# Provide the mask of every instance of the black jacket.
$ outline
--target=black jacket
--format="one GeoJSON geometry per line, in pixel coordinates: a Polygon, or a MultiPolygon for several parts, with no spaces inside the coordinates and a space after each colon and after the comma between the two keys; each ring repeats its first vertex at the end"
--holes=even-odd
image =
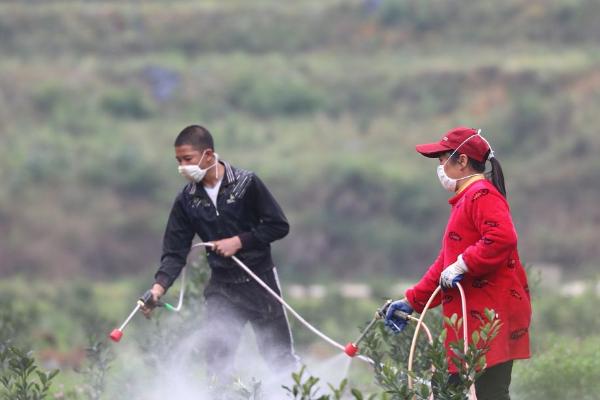
{"type": "MultiPolygon", "coordinates": [[[[270,243],[287,235],[289,231],[289,225],[283,211],[262,181],[252,172],[234,167],[223,161],[225,172],[218,195],[216,209],[201,184],[189,183],[175,199],[168,221],[163,241],[163,252],[160,265],[154,280],[167,290],[184,267],[195,233],[205,242],[239,236],[242,243],[242,249],[235,255],[255,272],[263,272],[273,268],[270,243]]],[[[249,280],[248,276],[232,259],[222,257],[207,249],[208,262],[212,272],[212,279],[224,282],[245,282],[249,280]]]]}

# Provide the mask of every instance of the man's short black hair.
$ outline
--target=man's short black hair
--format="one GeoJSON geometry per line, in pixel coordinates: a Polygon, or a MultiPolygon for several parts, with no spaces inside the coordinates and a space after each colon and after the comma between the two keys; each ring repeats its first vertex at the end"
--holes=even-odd
{"type": "Polygon", "coordinates": [[[190,125],[182,130],[178,135],[173,146],[178,147],[184,145],[189,145],[193,146],[196,150],[202,151],[208,149],[214,150],[214,145],[213,138],[210,132],[205,128],[199,125],[190,125]]]}

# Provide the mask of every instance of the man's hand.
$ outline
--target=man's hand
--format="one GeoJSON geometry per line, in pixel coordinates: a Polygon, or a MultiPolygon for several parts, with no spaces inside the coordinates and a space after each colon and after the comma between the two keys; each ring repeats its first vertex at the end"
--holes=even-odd
{"type": "Polygon", "coordinates": [[[461,255],[459,255],[456,261],[452,264],[442,271],[440,278],[440,285],[444,288],[448,288],[455,287],[457,282],[463,279],[464,273],[468,272],[468,268],[461,255]]]}
{"type": "Polygon", "coordinates": [[[159,284],[155,283],[150,290],[152,294],[152,299],[151,304],[146,304],[140,308],[146,318],[150,318],[152,312],[160,298],[164,295],[165,289],[159,284]]]}
{"type": "Polygon", "coordinates": [[[242,248],[242,244],[240,239],[237,235],[233,237],[212,242],[214,246],[212,249],[219,255],[225,257],[230,257],[234,255],[242,248]]]}

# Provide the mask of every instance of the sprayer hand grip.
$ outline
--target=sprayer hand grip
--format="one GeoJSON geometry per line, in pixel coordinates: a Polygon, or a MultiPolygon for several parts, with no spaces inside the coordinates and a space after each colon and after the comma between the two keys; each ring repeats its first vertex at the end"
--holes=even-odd
{"type": "Polygon", "coordinates": [[[403,331],[406,327],[408,323],[408,315],[412,314],[413,310],[410,304],[405,300],[398,300],[391,303],[388,308],[386,313],[385,320],[385,325],[394,333],[399,333],[403,331]]]}
{"type": "Polygon", "coordinates": [[[397,317],[401,318],[407,321],[410,319],[410,314],[400,310],[397,310],[393,312],[393,315],[397,317]]]}
{"type": "Polygon", "coordinates": [[[376,311],[376,317],[380,319],[384,319],[386,315],[388,309],[393,300],[389,299],[376,311]]]}
{"type": "Polygon", "coordinates": [[[153,307],[157,305],[155,301],[154,302],[154,297],[152,292],[151,290],[147,290],[138,300],[138,302],[141,306],[146,307],[153,307]]]}
{"type": "Polygon", "coordinates": [[[141,307],[147,308],[162,307],[166,308],[172,311],[176,308],[171,305],[171,304],[164,302],[160,300],[155,300],[152,290],[148,290],[138,299],[138,303],[139,303],[141,307]]]}

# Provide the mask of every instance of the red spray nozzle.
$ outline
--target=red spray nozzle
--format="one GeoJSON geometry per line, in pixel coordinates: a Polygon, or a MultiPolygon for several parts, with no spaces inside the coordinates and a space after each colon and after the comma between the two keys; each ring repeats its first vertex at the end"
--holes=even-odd
{"type": "Polygon", "coordinates": [[[357,353],[359,349],[358,346],[351,342],[349,342],[345,347],[344,352],[350,357],[354,357],[357,353]]]}
{"type": "Polygon", "coordinates": [[[112,340],[115,342],[119,342],[121,339],[123,335],[123,333],[122,331],[118,329],[114,329],[110,334],[109,336],[111,340],[112,340]]]}

